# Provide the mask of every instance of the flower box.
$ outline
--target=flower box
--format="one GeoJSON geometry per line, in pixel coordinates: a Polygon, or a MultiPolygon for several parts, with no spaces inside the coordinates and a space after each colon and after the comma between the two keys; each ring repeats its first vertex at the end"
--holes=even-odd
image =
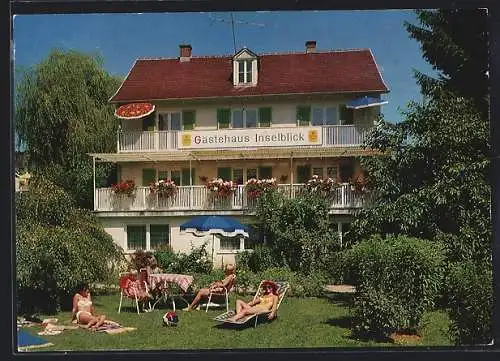
{"type": "Polygon", "coordinates": [[[275,178],[267,179],[262,179],[250,178],[246,183],[245,189],[247,194],[248,198],[253,199],[259,198],[264,192],[271,190],[276,189],[277,186],[275,178]]]}
{"type": "Polygon", "coordinates": [[[135,195],[136,187],[135,182],[132,180],[127,180],[116,184],[112,184],[112,187],[114,194],[119,195],[125,195],[131,197],[135,195]]]}
{"type": "Polygon", "coordinates": [[[329,194],[335,191],[340,185],[338,181],[331,178],[327,178],[323,179],[317,175],[313,175],[311,179],[309,179],[305,185],[307,190],[313,192],[317,192],[325,194],[329,194]]]}
{"type": "Polygon", "coordinates": [[[232,181],[225,181],[219,178],[216,178],[206,183],[206,187],[212,196],[220,196],[225,197],[232,196],[235,192],[237,188],[237,184],[232,181]]]}
{"type": "Polygon", "coordinates": [[[160,197],[170,198],[170,197],[174,196],[177,192],[178,188],[174,181],[173,181],[169,179],[165,179],[163,180],[159,180],[150,184],[150,190],[151,194],[156,194],[160,197]]]}

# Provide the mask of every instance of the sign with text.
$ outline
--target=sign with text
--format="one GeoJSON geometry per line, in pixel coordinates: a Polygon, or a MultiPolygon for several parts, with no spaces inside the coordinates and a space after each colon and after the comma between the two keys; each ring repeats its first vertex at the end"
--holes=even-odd
{"type": "Polygon", "coordinates": [[[228,129],[208,131],[182,131],[178,133],[178,147],[181,149],[204,149],[208,148],[212,149],[254,147],[273,147],[322,145],[322,127],[298,127],[296,128],[263,128],[241,129],[228,129]]]}

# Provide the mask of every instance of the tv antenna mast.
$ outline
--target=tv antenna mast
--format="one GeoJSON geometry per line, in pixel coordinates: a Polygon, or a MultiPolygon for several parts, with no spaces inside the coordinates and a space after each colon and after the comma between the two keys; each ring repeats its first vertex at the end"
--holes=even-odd
{"type": "Polygon", "coordinates": [[[248,21],[236,20],[233,12],[230,12],[230,17],[229,19],[218,17],[212,16],[214,15],[209,14],[209,18],[212,22],[213,23],[215,22],[230,23],[231,27],[233,42],[233,46],[234,52],[235,54],[237,49],[236,45],[235,24],[239,24],[248,25],[259,27],[265,27],[265,24],[261,23],[257,23],[248,21]]]}

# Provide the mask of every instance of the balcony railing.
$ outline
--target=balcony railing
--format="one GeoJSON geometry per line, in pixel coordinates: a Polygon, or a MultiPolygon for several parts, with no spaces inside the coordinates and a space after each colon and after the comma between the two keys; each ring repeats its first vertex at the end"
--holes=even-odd
{"type": "MultiPolygon", "coordinates": [[[[178,144],[178,131],[123,131],[118,133],[118,151],[123,152],[154,151],[175,150],[179,149],[178,144]]],[[[349,146],[358,146],[363,143],[371,127],[351,125],[339,125],[337,126],[322,126],[322,146],[326,147],[349,146]]],[[[295,127],[291,128],[279,128],[285,132],[288,129],[298,129],[295,127]]],[[[249,131],[253,130],[249,127],[249,131]]]]}
{"type": "MultiPolygon", "coordinates": [[[[252,210],[258,202],[254,199],[248,198],[245,191],[245,186],[240,185],[233,195],[225,197],[214,197],[205,186],[180,186],[174,196],[166,198],[150,193],[149,187],[138,187],[134,196],[130,197],[125,195],[120,195],[114,194],[112,188],[99,188],[95,190],[96,194],[94,209],[97,211],[141,211],[158,210],[162,211],[215,210],[252,210]]],[[[363,196],[352,191],[348,184],[343,184],[333,192],[329,198],[331,209],[340,209],[359,208],[363,206],[364,200],[363,196]]],[[[278,190],[290,198],[296,197],[304,188],[303,184],[284,184],[278,186],[278,190]]]]}

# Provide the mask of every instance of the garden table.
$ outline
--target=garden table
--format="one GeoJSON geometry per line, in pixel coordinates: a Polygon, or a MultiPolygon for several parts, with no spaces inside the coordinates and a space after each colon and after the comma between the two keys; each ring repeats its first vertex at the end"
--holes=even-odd
{"type": "Polygon", "coordinates": [[[152,306],[152,309],[161,301],[167,302],[168,298],[172,299],[173,309],[175,312],[175,302],[174,298],[177,297],[181,299],[189,306],[189,302],[182,296],[187,292],[194,280],[194,277],[190,275],[178,274],[174,274],[160,273],[158,274],[149,274],[149,284],[153,294],[157,294],[158,296],[156,300],[152,306]],[[178,286],[182,290],[183,294],[177,294],[172,291],[175,286],[178,286]]]}

